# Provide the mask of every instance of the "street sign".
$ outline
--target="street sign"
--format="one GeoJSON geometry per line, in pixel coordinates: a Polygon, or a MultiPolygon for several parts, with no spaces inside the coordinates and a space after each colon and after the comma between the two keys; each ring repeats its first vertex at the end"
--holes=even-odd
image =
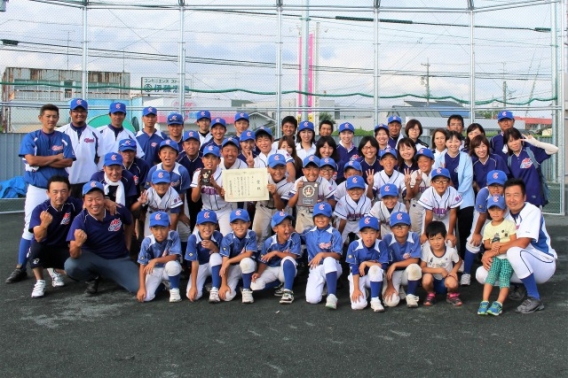
{"type": "MultiPolygon", "coordinates": [[[[179,92],[179,82],[178,78],[171,78],[149,77],[142,77],[141,80],[142,95],[150,96],[155,95],[163,96],[166,95],[177,95],[179,92]]],[[[185,94],[189,93],[189,86],[185,84],[185,94]]]]}

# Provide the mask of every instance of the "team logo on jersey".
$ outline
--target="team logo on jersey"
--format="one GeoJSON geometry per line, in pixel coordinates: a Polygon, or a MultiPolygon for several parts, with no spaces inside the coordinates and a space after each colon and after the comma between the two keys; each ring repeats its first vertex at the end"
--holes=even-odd
{"type": "Polygon", "coordinates": [[[321,242],[323,243],[319,243],[318,246],[321,250],[327,250],[331,249],[332,243],[330,242],[321,242]]]}
{"type": "Polygon", "coordinates": [[[133,177],[135,185],[138,185],[139,183],[139,177],[135,175],[133,177]]]}
{"type": "Polygon", "coordinates": [[[458,194],[455,198],[456,203],[457,201],[461,201],[462,198],[461,195],[458,194]]]}
{"type": "Polygon", "coordinates": [[[69,212],[65,213],[62,220],[60,224],[62,225],[66,225],[70,223],[71,218],[71,214],[72,213],[69,212]]]}
{"type": "Polygon", "coordinates": [[[120,219],[114,219],[110,224],[108,230],[108,231],[115,232],[121,229],[122,225],[122,223],[120,219]]]}
{"type": "Polygon", "coordinates": [[[171,185],[173,187],[175,187],[181,184],[181,180],[177,180],[179,181],[171,182],[170,186],[171,185]]]}
{"type": "Polygon", "coordinates": [[[55,145],[51,147],[52,151],[60,151],[64,149],[64,146],[62,145],[55,145]]]}
{"type": "Polygon", "coordinates": [[[84,141],[84,143],[93,143],[95,142],[95,138],[85,138],[84,141]]]}
{"type": "Polygon", "coordinates": [[[351,161],[353,161],[358,160],[360,156],[357,154],[355,154],[351,157],[351,161]]]}
{"type": "Polygon", "coordinates": [[[157,142],[153,142],[152,144],[151,142],[151,147],[155,147],[154,148],[159,144],[157,142]]]}
{"type": "Polygon", "coordinates": [[[531,167],[532,166],[532,162],[530,158],[526,158],[522,160],[520,167],[522,169],[527,169],[531,167]]]}

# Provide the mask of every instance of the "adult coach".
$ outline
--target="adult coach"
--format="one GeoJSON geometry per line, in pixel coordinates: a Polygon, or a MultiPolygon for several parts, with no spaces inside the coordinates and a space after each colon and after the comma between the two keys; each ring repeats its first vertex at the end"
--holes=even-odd
{"type": "Polygon", "coordinates": [[[70,244],[70,258],[65,261],[65,271],[69,277],[78,281],[86,281],[87,285],[86,294],[93,295],[97,293],[101,277],[113,281],[133,294],[139,290],[138,267],[129,257],[129,253],[132,231],[132,219],[129,211],[124,207],[117,207],[116,212],[113,216],[104,209],[104,187],[100,182],[90,181],[84,185],[83,192],[84,208],[73,221],[67,237],[70,244]]]}
{"type": "Polygon", "coordinates": [[[18,251],[18,263],[15,269],[7,279],[5,283],[12,283],[17,282],[27,277],[26,266],[27,260],[26,256],[29,250],[33,235],[29,230],[31,215],[34,208],[47,199],[47,190],[49,178],[55,175],[67,177],[68,173],[65,168],[70,167],[75,159],[71,141],[67,135],[55,130],[59,117],[59,108],[52,104],[47,104],[41,107],[38,118],[42,125],[41,129],[31,132],[25,136],[20,147],[19,156],[25,160],[25,170],[24,179],[28,186],[25,203],[25,225],[18,251]]]}
{"type": "MultiPolygon", "coordinates": [[[[127,138],[136,140],[135,134],[123,127],[123,123],[126,117],[126,104],[119,102],[112,102],[109,108],[109,116],[112,122],[106,127],[102,127],[100,131],[101,157],[111,152],[119,152],[119,142],[122,140],[127,138]]],[[[137,152],[136,156],[140,158],[144,158],[144,152],[138,144],[137,147],[137,152]]],[[[100,170],[103,165],[100,160],[98,166],[100,170]]]]}
{"type": "MultiPolygon", "coordinates": [[[[28,257],[36,279],[31,298],[40,298],[44,296],[46,283],[44,279],[43,269],[48,268],[63,269],[65,261],[69,258],[69,250],[66,238],[73,219],[82,210],[83,204],[81,199],[70,197],[70,184],[68,178],[61,176],[52,176],[48,182],[47,194],[49,198],[34,209],[31,216],[30,225],[30,230],[34,235],[28,257]]],[[[64,282],[60,274],[52,274],[52,287],[64,286],[64,282]]]]}
{"type": "Polygon", "coordinates": [[[59,131],[69,136],[76,158],[73,164],[66,169],[69,175],[69,181],[71,184],[71,196],[80,199],[83,185],[90,180],[91,175],[97,171],[97,165],[101,156],[101,146],[99,142],[99,133],[93,128],[87,125],[88,105],[87,101],[78,98],[72,100],[70,104],[70,123],[58,128],[59,131]]]}
{"type": "Polygon", "coordinates": [[[498,252],[486,251],[482,259],[483,266],[477,268],[476,277],[479,283],[484,283],[494,257],[498,254],[505,254],[513,268],[514,272],[510,283],[522,283],[523,287],[516,287],[509,297],[513,299],[523,299],[526,291],[527,297],[515,311],[525,314],[535,312],[544,309],[536,283],[545,283],[553,276],[556,266],[557,253],[551,246],[551,239],[546,229],[545,221],[540,209],[526,201],[526,189],[523,180],[515,178],[505,181],[504,192],[505,201],[509,211],[507,218],[516,224],[517,234],[517,240],[501,244],[498,252]]]}
{"type": "Polygon", "coordinates": [[[501,132],[491,138],[490,143],[491,151],[499,156],[506,162],[508,159],[508,150],[506,147],[506,142],[503,135],[505,131],[514,127],[515,120],[512,112],[505,110],[498,113],[497,119],[501,132]]]}
{"type": "Polygon", "coordinates": [[[156,129],[155,126],[157,122],[157,109],[154,107],[145,107],[142,112],[143,129],[136,134],[136,138],[140,147],[144,152],[144,160],[150,168],[152,166],[159,162],[158,153],[159,145],[165,138],[164,134],[156,129]]]}

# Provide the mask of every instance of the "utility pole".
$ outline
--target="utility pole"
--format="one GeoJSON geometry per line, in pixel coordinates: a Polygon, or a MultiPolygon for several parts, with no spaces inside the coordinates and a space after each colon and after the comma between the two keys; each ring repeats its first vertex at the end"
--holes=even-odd
{"type": "Polygon", "coordinates": [[[506,108],[507,106],[507,83],[505,79],[505,72],[506,62],[502,62],[503,66],[503,107],[506,108]]]}
{"type": "Polygon", "coordinates": [[[422,84],[426,86],[426,94],[427,106],[429,106],[429,101],[431,96],[430,87],[430,75],[429,70],[430,66],[429,61],[429,57],[426,64],[421,64],[421,65],[426,67],[426,76],[422,78],[422,84]]]}

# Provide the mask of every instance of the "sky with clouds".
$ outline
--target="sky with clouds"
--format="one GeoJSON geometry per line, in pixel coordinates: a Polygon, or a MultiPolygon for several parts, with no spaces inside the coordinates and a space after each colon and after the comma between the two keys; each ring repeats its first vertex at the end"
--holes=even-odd
{"type": "MultiPolygon", "coordinates": [[[[468,25],[470,20],[465,1],[417,0],[382,0],[380,32],[380,92],[384,97],[408,93],[425,95],[426,91],[420,76],[426,74],[426,61],[430,64],[430,88],[432,96],[451,96],[469,100],[469,70],[470,54],[468,25]],[[464,12],[447,12],[448,3],[464,12]],[[428,12],[417,11],[411,7],[431,10],[428,12]]],[[[186,75],[192,87],[212,91],[229,88],[243,88],[255,91],[276,91],[276,73],[274,67],[249,67],[246,62],[276,63],[277,21],[271,0],[239,1],[240,6],[231,6],[235,1],[213,1],[190,2],[196,7],[185,12],[185,47],[187,56],[196,59],[216,59],[238,61],[232,65],[187,63],[186,75]]],[[[503,96],[503,80],[507,81],[509,101],[524,102],[530,97],[551,98],[551,73],[552,69],[551,32],[534,32],[534,28],[551,28],[551,7],[547,4],[512,8],[477,13],[475,35],[477,101],[503,96]]],[[[131,73],[133,87],[139,85],[141,77],[161,76],[176,77],[178,70],[177,62],[163,61],[162,56],[178,56],[179,11],[162,9],[132,10],[113,6],[134,3],[126,0],[111,0],[109,6],[88,11],[90,48],[93,52],[100,48],[102,56],[89,56],[89,70],[127,71],[131,73]],[[132,52],[147,54],[143,59],[126,58],[132,52]]],[[[318,29],[317,64],[325,69],[317,74],[317,92],[332,94],[361,93],[373,95],[373,23],[365,20],[373,17],[372,0],[311,0],[310,27],[312,32],[318,29]]],[[[81,69],[81,56],[65,56],[68,45],[70,52],[80,48],[82,36],[82,14],[80,9],[31,1],[9,1],[6,13],[0,13],[0,38],[21,41],[17,48],[0,47],[0,72],[6,67],[60,68],[81,69]]],[[[282,31],[283,39],[283,90],[295,90],[298,86],[298,70],[291,67],[298,64],[299,40],[303,0],[284,0],[282,31]]],[[[343,106],[371,106],[372,98],[354,96],[335,98],[343,106]]],[[[267,97],[240,93],[198,95],[225,98],[263,99],[267,97]]],[[[522,1],[483,0],[474,3],[481,7],[512,5],[522,1]]],[[[138,0],[137,5],[176,5],[174,0],[138,0]]],[[[385,105],[401,103],[400,99],[381,101],[385,105]]],[[[549,102],[534,103],[545,107],[549,102]]],[[[105,1],[91,1],[96,5],[105,1]]]]}

